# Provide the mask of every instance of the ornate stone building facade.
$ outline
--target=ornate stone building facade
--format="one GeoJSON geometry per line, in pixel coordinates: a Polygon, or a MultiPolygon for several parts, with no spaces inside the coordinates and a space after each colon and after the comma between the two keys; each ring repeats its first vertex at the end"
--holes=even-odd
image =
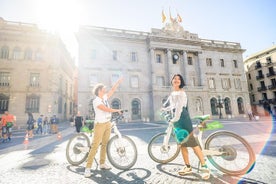
{"type": "Polygon", "coordinates": [[[206,114],[211,114],[218,118],[229,118],[235,116],[244,116],[245,112],[245,105],[249,100],[246,78],[244,70],[242,54],[244,52],[239,43],[203,39],[199,38],[197,34],[191,33],[185,30],[176,22],[166,23],[164,29],[152,29],[151,32],[145,32],[90,26],[81,26],[77,35],[79,46],[79,108],[83,113],[91,115],[93,111],[91,102],[94,97],[92,93],[93,86],[97,83],[101,82],[111,87],[114,82],[123,75],[124,81],[110,102],[112,106],[129,110],[128,117],[130,121],[141,120],[160,120],[158,112],[171,90],[170,83],[171,78],[174,74],[179,73],[183,75],[186,83],[185,89],[188,96],[188,109],[192,116],[206,114]]]}
{"type": "Polygon", "coordinates": [[[49,116],[56,115],[61,119],[67,119],[73,113],[74,101],[74,79],[75,65],[72,59],[61,40],[57,35],[50,34],[38,29],[36,25],[26,23],[6,21],[0,17],[0,116],[6,110],[15,115],[19,126],[26,126],[27,112],[32,112],[35,119],[41,114],[49,116]]]}
{"type": "Polygon", "coordinates": [[[275,109],[276,105],[276,45],[252,55],[245,59],[244,63],[248,84],[249,93],[253,112],[260,115],[267,115],[275,109]]]}

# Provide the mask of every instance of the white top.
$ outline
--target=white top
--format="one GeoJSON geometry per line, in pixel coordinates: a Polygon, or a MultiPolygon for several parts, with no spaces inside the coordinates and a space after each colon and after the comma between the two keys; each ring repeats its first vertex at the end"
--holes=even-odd
{"type": "Polygon", "coordinates": [[[93,105],[95,113],[95,123],[105,123],[110,121],[111,119],[111,113],[109,112],[103,111],[98,108],[98,106],[102,104],[108,107],[109,107],[109,105],[107,99],[107,95],[104,95],[102,100],[101,98],[97,96],[93,101],[93,105]]]}
{"type": "Polygon", "coordinates": [[[169,106],[164,109],[167,111],[171,111],[171,112],[173,115],[173,120],[172,118],[171,122],[175,122],[179,120],[182,112],[183,107],[186,107],[187,105],[187,96],[185,92],[186,91],[180,90],[182,91],[173,91],[170,95],[167,100],[163,105],[167,104],[168,100],[170,104],[169,106]],[[175,112],[173,112],[174,110],[175,108],[175,112]]]}

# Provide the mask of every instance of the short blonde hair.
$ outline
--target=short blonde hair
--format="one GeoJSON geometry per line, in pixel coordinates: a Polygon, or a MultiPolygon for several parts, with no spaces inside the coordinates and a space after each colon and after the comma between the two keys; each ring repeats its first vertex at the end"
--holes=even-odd
{"type": "Polygon", "coordinates": [[[94,93],[97,97],[98,96],[99,90],[100,90],[105,87],[105,85],[101,83],[99,83],[95,85],[93,89],[93,95],[94,93]]]}

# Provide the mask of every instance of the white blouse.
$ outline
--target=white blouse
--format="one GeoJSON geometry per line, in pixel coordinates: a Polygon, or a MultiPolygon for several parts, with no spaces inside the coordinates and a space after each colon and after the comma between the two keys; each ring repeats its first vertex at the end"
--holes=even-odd
{"type": "Polygon", "coordinates": [[[186,107],[187,105],[187,96],[185,92],[186,91],[180,90],[182,91],[173,91],[170,95],[167,100],[163,105],[164,107],[168,102],[169,100],[170,105],[168,107],[164,108],[164,110],[168,111],[172,111],[171,112],[173,116],[173,120],[172,118],[171,122],[175,122],[179,120],[182,112],[183,107],[186,107]]]}

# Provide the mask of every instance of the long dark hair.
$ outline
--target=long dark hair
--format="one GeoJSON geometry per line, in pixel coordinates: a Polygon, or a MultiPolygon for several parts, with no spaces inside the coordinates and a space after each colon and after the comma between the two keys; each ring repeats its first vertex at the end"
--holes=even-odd
{"type": "Polygon", "coordinates": [[[176,74],[172,77],[171,82],[172,85],[172,81],[177,75],[180,79],[181,83],[179,87],[179,88],[183,88],[185,85],[184,79],[183,78],[181,74],[176,74]]]}

